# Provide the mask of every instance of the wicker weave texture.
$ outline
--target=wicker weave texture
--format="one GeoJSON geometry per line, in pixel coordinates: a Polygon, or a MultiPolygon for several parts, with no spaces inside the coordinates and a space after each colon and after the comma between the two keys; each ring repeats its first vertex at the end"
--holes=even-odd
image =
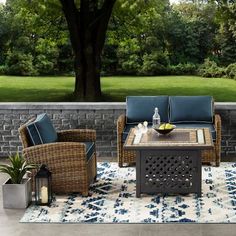
{"type": "MultiPolygon", "coordinates": [[[[126,122],[126,118],[124,114],[120,115],[117,121],[117,137],[118,157],[118,163],[119,167],[123,167],[126,164],[130,165],[135,163],[136,157],[136,152],[134,151],[128,151],[123,149],[122,134],[123,131],[125,127],[126,122]]],[[[217,166],[221,165],[220,164],[221,150],[221,119],[220,117],[217,113],[214,117],[214,123],[216,131],[216,140],[214,144],[214,150],[204,150],[201,152],[202,162],[205,163],[213,163],[217,166]]]]}
{"type": "Polygon", "coordinates": [[[96,134],[95,130],[83,129],[85,130],[74,130],[62,131],[58,132],[59,142],[39,145],[35,146],[30,146],[25,125],[24,125],[19,128],[19,131],[23,146],[23,155],[28,163],[41,164],[46,164],[52,173],[52,187],[54,192],[59,193],[79,192],[86,196],[88,195],[89,185],[95,180],[97,172],[96,151],[93,155],[88,161],[86,157],[86,148],[85,144],[79,142],[90,141],[95,142],[96,138],[96,134]]]}

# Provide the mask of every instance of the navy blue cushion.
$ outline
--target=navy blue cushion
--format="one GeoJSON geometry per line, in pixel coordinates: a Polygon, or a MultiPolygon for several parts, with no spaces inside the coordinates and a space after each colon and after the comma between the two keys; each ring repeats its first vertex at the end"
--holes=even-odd
{"type": "Polygon", "coordinates": [[[212,138],[215,142],[216,138],[216,133],[215,126],[213,124],[209,124],[205,123],[206,124],[201,123],[197,124],[198,123],[189,123],[187,124],[175,124],[177,128],[209,128],[212,136],[212,138]]]}
{"type": "MultiPolygon", "coordinates": [[[[186,124],[176,124],[176,127],[179,128],[209,128],[211,132],[212,138],[215,142],[216,136],[216,132],[215,128],[213,124],[206,124],[208,123],[204,124],[200,123],[201,124],[193,123],[190,123],[186,124]]],[[[125,142],[129,132],[131,128],[135,127],[135,124],[126,124],[126,125],[122,134],[122,140],[123,144],[125,142]]],[[[151,127],[151,125],[147,126],[150,127],[151,127]]]]}
{"type": "Polygon", "coordinates": [[[95,152],[95,146],[94,142],[83,142],[86,146],[86,156],[88,161],[91,157],[92,157],[94,152],[95,152]]]}
{"type": "Polygon", "coordinates": [[[213,100],[211,96],[170,96],[169,99],[169,105],[170,109],[169,114],[169,122],[172,123],[195,123],[193,122],[200,123],[213,123],[213,100]]]}
{"type": "Polygon", "coordinates": [[[161,120],[161,122],[168,122],[168,96],[128,96],[126,99],[126,111],[127,123],[136,123],[145,121],[152,122],[152,115],[153,117],[155,107],[158,107],[161,120]]]}
{"type": "Polygon", "coordinates": [[[31,123],[26,126],[29,136],[30,140],[32,145],[37,145],[41,144],[48,143],[56,142],[58,139],[56,131],[49,117],[45,113],[37,116],[37,118],[31,123]]]}

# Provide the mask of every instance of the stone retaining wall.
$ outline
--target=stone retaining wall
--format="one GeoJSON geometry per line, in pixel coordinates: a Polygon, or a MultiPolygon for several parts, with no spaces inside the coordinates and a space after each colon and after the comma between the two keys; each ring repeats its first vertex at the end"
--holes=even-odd
{"type": "MultiPolygon", "coordinates": [[[[97,133],[97,146],[98,156],[107,157],[117,157],[117,151],[116,122],[119,115],[125,112],[125,103],[0,103],[0,157],[5,157],[18,151],[21,151],[21,144],[18,135],[18,129],[20,125],[26,122],[29,118],[33,117],[37,114],[45,112],[50,116],[55,126],[59,130],[63,129],[86,128],[96,129],[97,133]]],[[[222,118],[222,158],[232,156],[236,157],[236,103],[216,103],[215,105],[216,113],[220,114],[222,118]]]]}

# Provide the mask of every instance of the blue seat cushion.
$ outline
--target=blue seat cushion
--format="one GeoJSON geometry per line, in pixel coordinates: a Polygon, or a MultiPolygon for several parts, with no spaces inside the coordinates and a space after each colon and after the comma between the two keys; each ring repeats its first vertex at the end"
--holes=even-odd
{"type": "MultiPolygon", "coordinates": [[[[187,124],[175,124],[177,128],[208,128],[210,129],[213,141],[217,140],[216,139],[216,132],[215,128],[213,124],[206,124],[208,123],[204,124],[200,123],[201,124],[193,123],[189,123],[187,124]]],[[[129,132],[131,128],[135,127],[135,124],[126,124],[126,125],[122,134],[122,140],[123,144],[125,142],[129,132]]],[[[151,127],[151,126],[152,125],[148,126],[151,127]]]]}
{"type": "Polygon", "coordinates": [[[86,146],[86,153],[87,161],[89,161],[89,160],[93,155],[93,154],[95,151],[95,146],[94,142],[83,142],[86,146]]]}
{"type": "Polygon", "coordinates": [[[187,124],[175,124],[177,128],[209,128],[211,132],[212,138],[215,142],[216,138],[216,133],[215,126],[213,124],[209,124],[205,123],[207,124],[200,123],[196,124],[198,123],[189,123],[187,124]]]}
{"type": "Polygon", "coordinates": [[[172,123],[213,123],[213,113],[214,115],[213,106],[213,100],[211,96],[170,96],[169,99],[169,122],[172,123]]]}
{"type": "Polygon", "coordinates": [[[58,139],[56,130],[55,129],[50,119],[45,112],[42,114],[38,115],[36,119],[32,122],[27,125],[26,128],[28,132],[30,141],[32,145],[37,145],[41,144],[57,142],[58,139]]]}
{"type": "Polygon", "coordinates": [[[161,122],[168,122],[168,96],[128,96],[126,99],[126,110],[127,124],[137,124],[138,122],[149,121],[147,122],[152,122],[152,115],[153,117],[155,107],[158,107],[161,120],[161,122]]]}

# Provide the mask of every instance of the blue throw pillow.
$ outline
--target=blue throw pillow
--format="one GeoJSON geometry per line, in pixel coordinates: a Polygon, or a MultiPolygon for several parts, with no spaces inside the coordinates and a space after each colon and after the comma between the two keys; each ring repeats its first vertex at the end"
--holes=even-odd
{"type": "Polygon", "coordinates": [[[154,112],[155,107],[158,107],[161,120],[161,122],[168,122],[168,96],[128,96],[126,99],[126,110],[127,124],[136,124],[136,123],[145,121],[152,122],[152,119],[154,112]]]}
{"type": "Polygon", "coordinates": [[[57,141],[58,139],[56,131],[50,119],[47,115],[46,113],[36,116],[38,117],[31,123],[30,123],[26,126],[29,136],[30,140],[32,145],[36,145],[48,143],[52,143],[57,141]]]}
{"type": "Polygon", "coordinates": [[[211,96],[170,96],[169,99],[169,109],[170,107],[169,116],[169,122],[174,123],[212,123],[213,121],[214,109],[213,104],[213,100],[211,96]]]}

